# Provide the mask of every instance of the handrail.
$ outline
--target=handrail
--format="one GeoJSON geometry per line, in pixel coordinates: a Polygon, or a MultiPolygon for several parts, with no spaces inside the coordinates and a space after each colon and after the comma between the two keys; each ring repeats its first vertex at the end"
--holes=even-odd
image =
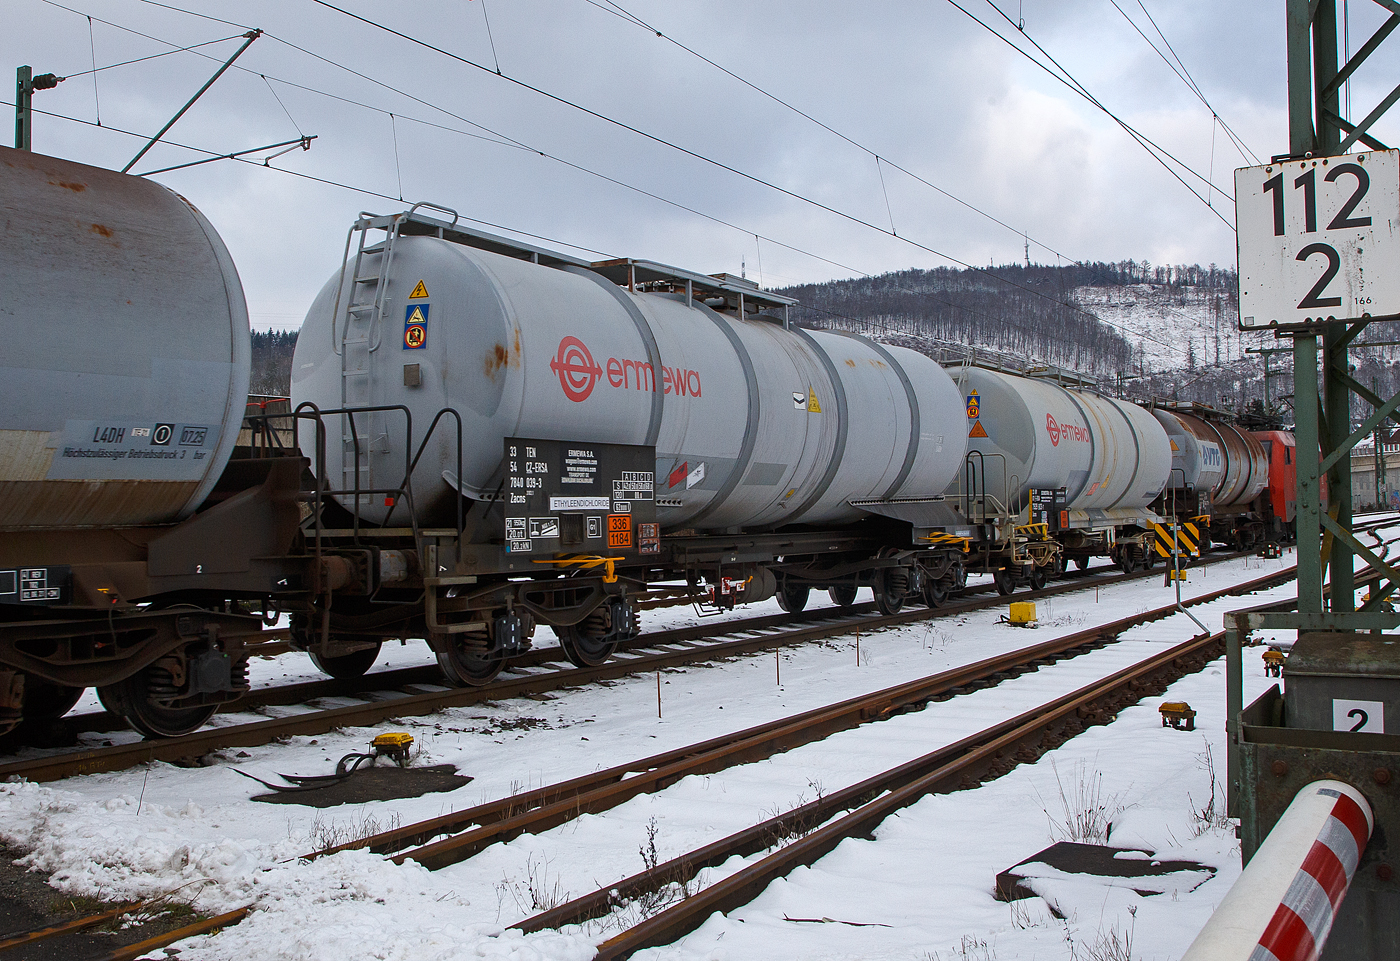
{"type": "MultiPolygon", "coordinates": [[[[300,450],[299,421],[303,419],[315,421],[316,427],[316,470],[319,500],[327,495],[352,494],[357,508],[363,495],[390,494],[405,496],[412,512],[412,500],[410,492],[405,490],[405,485],[411,485],[412,413],[406,405],[377,405],[323,410],[310,401],[304,401],[294,410],[293,442],[300,450]],[[400,410],[406,418],[405,483],[395,488],[365,488],[360,485],[360,447],[354,419],[356,413],[386,412],[400,410]],[[353,448],[355,486],[349,489],[330,486],[325,473],[327,467],[324,417],[337,414],[348,417],[353,448]]],[[[358,545],[360,517],[357,511],[352,510],[353,524],[352,542],[358,545]]],[[[321,533],[320,510],[314,512],[318,557],[320,552],[321,533]]],[[[415,520],[414,529],[416,542],[417,532],[415,520]]]]}
{"type": "Polygon", "coordinates": [[[452,214],[453,220],[447,229],[454,229],[460,217],[455,209],[429,202],[421,201],[412,205],[405,214],[405,219],[412,219],[414,213],[421,207],[426,207],[446,213],[452,214]]]}

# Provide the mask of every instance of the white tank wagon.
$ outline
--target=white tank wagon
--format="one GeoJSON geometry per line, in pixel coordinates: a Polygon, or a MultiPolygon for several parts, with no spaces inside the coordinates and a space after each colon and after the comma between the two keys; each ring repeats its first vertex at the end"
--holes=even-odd
{"type": "MultiPolygon", "coordinates": [[[[969,463],[947,492],[965,500],[977,519],[1002,513],[1016,519],[1030,506],[1033,492],[1044,492],[1045,520],[1060,548],[1055,563],[1062,566],[1065,558],[1074,558],[1083,567],[1092,554],[1108,554],[1128,569],[1146,560],[1152,524],[1161,519],[1150,508],[1168,481],[1172,452],[1165,431],[1151,414],[1133,404],[1066,387],[1045,378],[1025,377],[971,366],[960,371],[958,381],[966,406],[969,463]]],[[[1036,566],[1045,567],[1052,552],[1037,550],[1036,566]]]]}
{"type": "MultiPolygon", "coordinates": [[[[462,477],[456,477],[457,449],[452,431],[435,432],[412,478],[420,517],[442,524],[452,517],[454,490],[481,504],[502,494],[504,438],[515,436],[654,446],[657,519],[665,529],[725,530],[850,523],[865,515],[851,500],[935,497],[945,490],[962,464],[965,441],[955,422],[962,401],[950,377],[931,359],[905,348],[884,346],[858,336],[796,328],[755,310],[775,300],[737,277],[717,280],[745,302],[745,313],[712,309],[696,294],[642,291],[626,277],[666,278],[673,289],[688,281],[714,287],[717,279],[640,262],[585,266],[563,262],[546,265],[430,236],[400,236],[386,277],[394,328],[363,332],[339,320],[355,288],[354,268],[332,278],[314,301],[298,341],[293,370],[292,401],[320,407],[404,405],[424,425],[445,407],[455,408],[463,417],[462,477]],[[398,321],[424,317],[425,344],[402,343],[398,321]]],[[[360,489],[398,485],[404,470],[407,435],[390,427],[398,412],[356,415],[362,440],[360,489]]],[[[354,443],[337,436],[328,439],[325,469],[354,489],[354,443]]],[[[344,495],[341,503],[373,524],[391,517],[383,497],[344,495]]],[[[303,451],[315,459],[314,435],[302,432],[303,451]]]]}
{"type": "Polygon", "coordinates": [[[246,305],[237,272],[225,246],[204,216],[182,197],[155,182],[33,153],[0,147],[0,333],[6,346],[0,369],[0,530],[129,526],[175,521],[190,516],[212,490],[232,453],[247,397],[251,350],[246,305]]]}

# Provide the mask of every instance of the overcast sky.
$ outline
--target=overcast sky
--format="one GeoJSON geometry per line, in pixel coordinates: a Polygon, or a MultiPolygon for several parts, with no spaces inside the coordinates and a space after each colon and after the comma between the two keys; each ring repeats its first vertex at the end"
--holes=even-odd
{"type": "MultiPolygon", "coordinates": [[[[36,116],[32,143],[37,152],[120,169],[237,47],[248,27],[267,31],[134,169],[134,173],[226,153],[315,134],[314,145],[262,164],[222,161],[156,176],[206,212],[234,254],[256,328],[297,328],[315,292],[336,269],[349,225],[360,210],[387,213],[424,200],[586,257],[634,256],[707,272],[741,271],[771,287],[914,267],[1021,261],[1028,236],[1031,261],[1117,260],[1234,265],[1232,168],[1249,164],[1208,109],[1127,20],[1167,52],[1149,14],[1217,114],[1259,158],[1287,151],[1282,0],[1116,0],[1052,0],[998,0],[1001,9],[1068,72],[1113,113],[1195,172],[1177,171],[1214,209],[1195,197],[1114,121],[946,1],[853,3],[807,0],[428,0],[406,3],[336,0],[337,5],[462,58],[444,55],[308,0],[172,1],[192,14],[142,0],[8,0],[0,50],[6,72],[21,64],[72,78],[35,96],[36,116]],[[807,199],[799,199],[533,92],[512,78],[807,199]],[[90,70],[195,44],[203,47],[83,75],[90,70]],[[790,103],[846,140],[743,83],[790,103]],[[679,42],[739,76],[739,81],[686,51],[679,42]]],[[[1367,114],[1395,79],[1373,65],[1352,83],[1353,118],[1367,114]]],[[[1353,50],[1382,20],[1378,4],[1350,2],[1353,50]]],[[[967,11],[1010,36],[1017,33],[987,0],[958,0],[967,11]]],[[[1400,120],[1388,118],[1373,131],[1385,143],[1400,141],[1400,120]]]]}

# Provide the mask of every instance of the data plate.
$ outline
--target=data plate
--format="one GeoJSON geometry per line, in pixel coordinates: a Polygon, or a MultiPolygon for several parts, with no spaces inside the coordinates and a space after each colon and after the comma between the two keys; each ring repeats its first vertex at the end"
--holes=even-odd
{"type": "Polygon", "coordinates": [[[544,556],[571,553],[628,558],[660,552],[659,528],[655,521],[654,448],[646,446],[586,443],[509,437],[505,441],[505,540],[508,553],[544,556]]]}
{"type": "Polygon", "coordinates": [[[1400,149],[1284,162],[1235,170],[1241,330],[1400,314],[1400,149]]]}
{"type": "Polygon", "coordinates": [[[71,598],[71,567],[64,565],[57,566],[5,569],[0,569],[0,604],[28,604],[45,606],[67,604],[71,598]]]}

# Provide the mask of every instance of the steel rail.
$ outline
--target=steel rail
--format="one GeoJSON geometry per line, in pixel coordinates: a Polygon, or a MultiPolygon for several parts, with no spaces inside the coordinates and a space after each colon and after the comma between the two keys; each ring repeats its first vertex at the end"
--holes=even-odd
{"type": "Polygon", "coordinates": [[[105,911],[37,928],[0,937],[0,952],[5,952],[25,945],[48,940],[68,934],[85,930],[113,920],[147,906],[149,901],[136,901],[122,904],[105,911]]]}
{"type": "MultiPolygon", "coordinates": [[[[1128,629],[1176,614],[1175,603],[949,670],[650,757],[389,831],[323,852],[330,853],[360,846],[387,853],[414,842],[423,845],[393,857],[398,864],[410,859],[434,870],[470,857],[492,844],[547,830],[585,814],[598,814],[643,793],[653,793],[687,776],[710,773],[739,764],[755,761],[923,704],[940,695],[957,693],[973,685],[985,686],[1068,655],[1076,649],[1105,645],[1128,629]],[[429,838],[454,831],[462,832],[435,842],[429,838]]],[[[1291,568],[1195,597],[1187,603],[1197,605],[1287,582],[1293,576],[1291,568]]]]}
{"type": "MultiPolygon", "coordinates": [[[[1143,698],[1167,676],[1180,677],[1205,665],[1216,650],[1223,652],[1223,632],[1194,638],[1115,673],[876,777],[855,787],[865,790],[888,792],[800,838],[599,945],[595,961],[623,959],[644,948],[670,943],[696,928],[717,911],[726,912],[750,902],[774,880],[818,860],[847,838],[870,836],[886,817],[930,794],[973,787],[1007,773],[1021,762],[1032,760],[1090,725],[1108,723],[1125,707],[1143,698]]],[[[713,861],[715,844],[686,856],[713,861]]],[[[520,925],[533,925],[536,919],[528,919],[520,925]]],[[[740,836],[753,843],[747,831],[740,836]]],[[[670,862],[673,871],[683,866],[670,862]]]]}
{"type": "MultiPolygon", "coordinates": [[[[320,735],[341,727],[371,725],[393,718],[428,715],[442,709],[535,694],[754,652],[836,636],[858,630],[885,628],[989,608],[1005,602],[1000,596],[929,608],[915,608],[892,615],[860,616],[836,608],[811,611],[815,625],[645,655],[615,657],[599,667],[562,669],[498,681],[486,686],[419,693],[254,722],[205,729],[179,737],[92,748],[0,763],[0,780],[15,776],[42,783],[76,775],[113,772],[151,761],[182,762],[220,749],[259,746],[284,737],[320,735]]],[[[784,614],[676,629],[635,639],[639,647],[661,646],[708,637],[754,632],[791,623],[794,615],[784,614]]],[[[1020,595],[1027,598],[1043,598],[1094,587],[1103,587],[1151,576],[1150,570],[1109,576],[1100,580],[1075,580],[1020,595]]],[[[1277,574],[1288,574],[1293,568],[1283,568],[1277,574]]]]}
{"type": "Polygon", "coordinates": [[[245,906],[217,916],[203,919],[134,944],[115,949],[98,957],[92,961],[132,961],[175,942],[200,935],[213,933],[222,928],[236,924],[248,914],[251,906],[245,906]]]}
{"type": "MultiPolygon", "coordinates": [[[[511,925],[528,933],[582,922],[608,914],[618,906],[672,883],[684,884],[696,877],[702,868],[718,866],[733,856],[748,856],[773,847],[775,843],[806,834],[839,813],[860,807],[881,795],[902,788],[965,756],[969,751],[1013,728],[1018,721],[1032,717],[1058,702],[1047,705],[878,774],[628,878],[511,925]]],[[[1014,756],[1017,763],[1034,759],[1019,752],[1014,756]]],[[[1147,696],[1139,680],[1138,694],[1147,696]]]]}

